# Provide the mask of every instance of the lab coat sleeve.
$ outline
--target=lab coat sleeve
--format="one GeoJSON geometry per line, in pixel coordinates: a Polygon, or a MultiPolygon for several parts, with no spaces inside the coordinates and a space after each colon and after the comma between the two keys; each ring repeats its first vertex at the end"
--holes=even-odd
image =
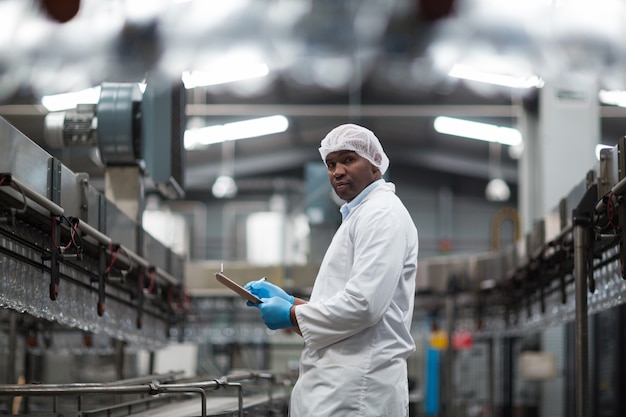
{"type": "Polygon", "coordinates": [[[335,295],[325,300],[296,307],[296,314],[305,343],[312,349],[321,349],[349,337],[378,322],[391,304],[398,282],[402,275],[404,255],[406,251],[407,239],[406,234],[408,230],[392,210],[377,210],[365,216],[360,216],[354,224],[350,235],[354,245],[354,260],[349,278],[344,288],[335,295]]]}

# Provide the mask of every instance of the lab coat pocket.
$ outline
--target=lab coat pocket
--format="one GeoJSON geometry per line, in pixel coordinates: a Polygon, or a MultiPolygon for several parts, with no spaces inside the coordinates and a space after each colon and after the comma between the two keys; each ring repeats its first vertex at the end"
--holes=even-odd
{"type": "Polygon", "coordinates": [[[319,363],[325,365],[337,365],[350,366],[362,369],[368,369],[370,362],[370,356],[371,352],[370,345],[367,341],[359,340],[362,338],[356,338],[351,340],[350,339],[339,342],[318,351],[319,363]]]}

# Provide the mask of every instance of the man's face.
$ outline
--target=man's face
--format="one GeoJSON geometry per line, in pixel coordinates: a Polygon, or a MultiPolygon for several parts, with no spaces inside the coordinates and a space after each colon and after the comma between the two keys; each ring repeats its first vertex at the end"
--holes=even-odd
{"type": "Polygon", "coordinates": [[[348,202],[355,198],[361,191],[373,182],[381,178],[380,170],[371,164],[367,159],[363,158],[355,152],[346,150],[329,153],[326,158],[326,163],[330,182],[337,195],[342,199],[348,202]]]}

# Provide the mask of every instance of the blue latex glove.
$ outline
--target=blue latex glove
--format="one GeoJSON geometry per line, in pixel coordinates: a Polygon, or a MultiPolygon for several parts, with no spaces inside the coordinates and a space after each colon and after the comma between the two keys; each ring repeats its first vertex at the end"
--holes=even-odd
{"type": "Polygon", "coordinates": [[[263,279],[255,281],[252,281],[246,284],[244,288],[256,296],[261,299],[266,298],[278,297],[283,299],[293,305],[294,301],[294,297],[286,292],[281,288],[263,279]]]}
{"type": "Polygon", "coordinates": [[[272,297],[270,298],[262,298],[262,303],[256,305],[261,311],[261,316],[263,320],[268,328],[274,330],[294,327],[291,321],[290,312],[292,304],[285,300],[279,297],[272,297]]]}

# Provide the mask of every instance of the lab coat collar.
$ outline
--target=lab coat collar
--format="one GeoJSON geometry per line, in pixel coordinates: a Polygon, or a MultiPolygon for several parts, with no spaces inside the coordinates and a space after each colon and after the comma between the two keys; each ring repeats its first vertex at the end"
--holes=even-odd
{"type": "Polygon", "coordinates": [[[351,201],[342,205],[340,208],[340,210],[342,217],[342,222],[347,218],[352,209],[361,203],[371,192],[373,190],[378,186],[385,183],[385,179],[380,179],[375,181],[369,185],[351,201]]]}

